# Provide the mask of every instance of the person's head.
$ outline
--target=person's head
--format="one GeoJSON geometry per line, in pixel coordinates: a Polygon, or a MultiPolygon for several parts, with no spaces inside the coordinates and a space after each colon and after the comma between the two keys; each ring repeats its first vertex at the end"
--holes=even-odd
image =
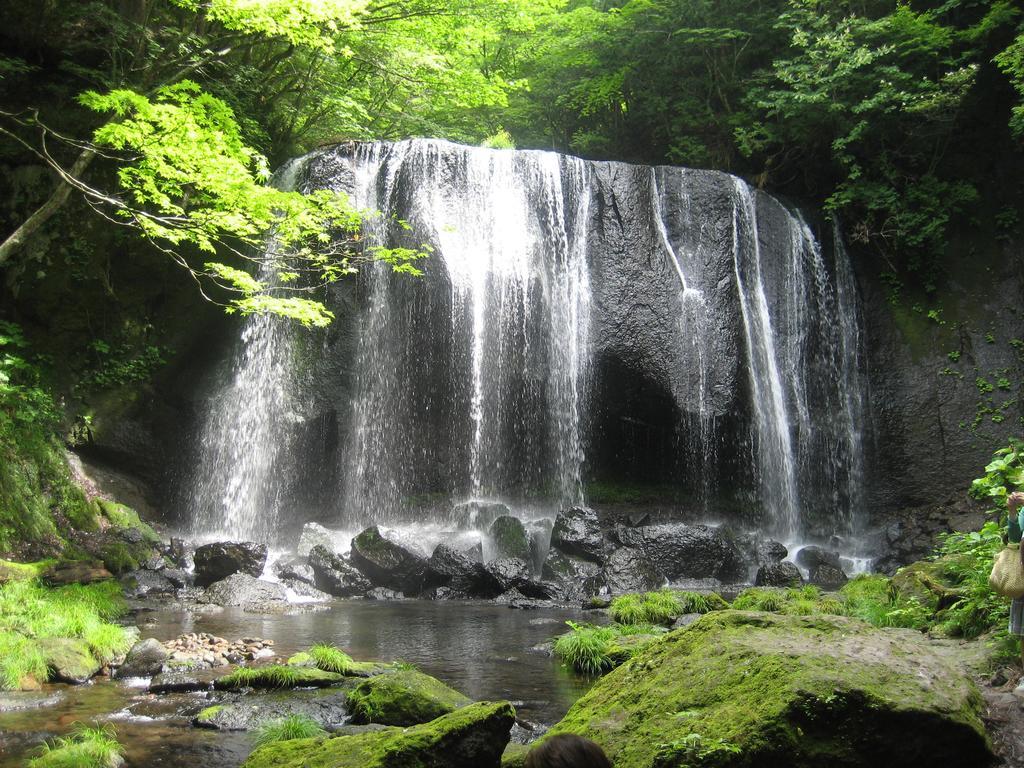
{"type": "Polygon", "coordinates": [[[609,760],[600,746],[588,739],[570,734],[558,734],[547,739],[529,752],[525,764],[525,768],[612,768],[609,760]]]}

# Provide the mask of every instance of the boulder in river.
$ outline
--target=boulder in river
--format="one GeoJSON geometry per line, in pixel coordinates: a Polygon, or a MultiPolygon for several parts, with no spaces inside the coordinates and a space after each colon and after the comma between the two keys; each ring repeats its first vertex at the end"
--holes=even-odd
{"type": "Polygon", "coordinates": [[[450,589],[453,597],[468,597],[491,598],[501,593],[501,586],[492,574],[480,562],[442,542],[435,549],[428,562],[424,580],[424,589],[443,587],[450,589]]]}
{"type": "Polygon", "coordinates": [[[99,672],[101,665],[92,654],[88,645],[84,640],[53,637],[39,640],[37,646],[43,657],[50,672],[51,680],[76,684],[83,684],[99,672]]]}
{"type": "Polygon", "coordinates": [[[761,565],[758,569],[754,582],[756,586],[781,587],[795,587],[803,583],[803,579],[799,570],[793,563],[787,562],[774,563],[761,565]]]}
{"type": "Polygon", "coordinates": [[[235,573],[242,573],[257,577],[261,575],[267,559],[268,550],[266,545],[254,542],[219,542],[201,546],[196,549],[193,557],[195,565],[195,585],[205,587],[235,573]]]}
{"type": "Polygon", "coordinates": [[[307,556],[314,546],[324,546],[332,550],[335,546],[335,536],[334,532],[315,522],[306,522],[302,529],[296,551],[299,556],[307,556]]]}
{"type": "Polygon", "coordinates": [[[982,698],[962,660],[914,630],[877,629],[853,619],[835,616],[793,616],[741,611],[716,611],[662,638],[598,681],[548,733],[576,733],[598,742],[616,766],[656,768],[694,764],[694,754],[703,755],[701,764],[725,768],[786,765],[803,768],[837,764],[851,768],[914,768],[934,764],[952,768],[973,768],[990,764],[993,758],[982,720],[982,698]]]}
{"type": "Polygon", "coordinates": [[[606,588],[612,594],[622,594],[630,592],[645,592],[660,588],[665,583],[665,579],[643,552],[626,546],[618,549],[608,558],[596,580],[599,585],[606,588]]]}
{"type": "Polygon", "coordinates": [[[600,563],[604,561],[606,553],[606,545],[597,514],[593,509],[582,507],[573,507],[559,512],[554,524],[551,537],[551,546],[566,554],[600,563]]]}
{"type": "Polygon", "coordinates": [[[313,765],[328,765],[334,768],[394,768],[402,765],[417,768],[499,768],[502,753],[509,741],[511,728],[515,720],[515,712],[508,702],[489,703],[483,702],[469,705],[427,723],[406,728],[391,727],[359,734],[322,739],[298,739],[276,742],[257,749],[249,757],[241,768],[302,768],[313,765]]]}
{"type": "Polygon", "coordinates": [[[160,673],[169,654],[161,642],[153,638],[148,638],[139,641],[129,650],[124,663],[115,671],[114,678],[151,677],[160,673]]]}
{"type": "Polygon", "coordinates": [[[352,540],[351,563],[376,586],[387,587],[411,595],[419,593],[427,566],[427,556],[383,534],[377,526],[371,526],[360,533],[352,540]]]}
{"type": "Polygon", "coordinates": [[[645,555],[657,571],[670,580],[682,578],[714,578],[724,581],[747,578],[748,565],[733,542],[719,530],[709,526],[669,523],[634,528],[620,527],[615,532],[616,537],[622,545],[636,549],[645,555]]]}
{"type": "Polygon", "coordinates": [[[260,612],[268,603],[287,603],[287,593],[284,584],[260,580],[243,573],[235,573],[207,587],[204,596],[204,601],[223,606],[241,606],[247,610],[260,612]]]}
{"type": "Polygon", "coordinates": [[[273,564],[273,570],[275,575],[284,581],[301,581],[311,585],[315,585],[315,576],[312,567],[309,563],[307,557],[291,557],[280,559],[273,564]]]}
{"type": "Polygon", "coordinates": [[[523,524],[518,518],[507,515],[502,515],[494,520],[489,529],[489,533],[494,553],[494,559],[509,558],[521,559],[529,562],[531,558],[531,548],[530,539],[523,524]]]}
{"type": "Polygon", "coordinates": [[[326,593],[338,597],[351,597],[364,594],[373,584],[347,559],[321,546],[316,546],[310,551],[309,564],[313,572],[315,586],[326,593]]]}
{"type": "Polygon", "coordinates": [[[398,726],[409,726],[428,722],[471,703],[469,698],[433,677],[414,670],[399,670],[392,673],[372,677],[359,684],[349,695],[348,704],[353,723],[360,724],[373,723],[398,726]]]}

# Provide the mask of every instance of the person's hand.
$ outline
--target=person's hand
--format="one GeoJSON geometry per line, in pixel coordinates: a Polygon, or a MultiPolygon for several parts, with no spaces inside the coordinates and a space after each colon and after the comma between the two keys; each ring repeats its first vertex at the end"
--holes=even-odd
{"type": "Polygon", "coordinates": [[[1007,507],[1012,511],[1016,511],[1022,506],[1024,506],[1024,492],[1017,491],[1010,494],[1007,498],[1007,507]]]}

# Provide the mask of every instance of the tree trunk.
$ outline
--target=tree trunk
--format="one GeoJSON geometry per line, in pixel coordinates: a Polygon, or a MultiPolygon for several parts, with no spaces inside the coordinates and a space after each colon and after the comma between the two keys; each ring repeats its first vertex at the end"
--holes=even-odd
{"type": "MultiPolygon", "coordinates": [[[[69,198],[73,188],[68,182],[62,179],[48,200],[37,209],[10,235],[0,245],[0,267],[3,267],[10,258],[30,237],[62,208],[69,198]]],[[[78,177],[85,171],[95,158],[96,154],[93,150],[87,149],[82,151],[71,168],[67,175],[74,178],[78,177]]]]}

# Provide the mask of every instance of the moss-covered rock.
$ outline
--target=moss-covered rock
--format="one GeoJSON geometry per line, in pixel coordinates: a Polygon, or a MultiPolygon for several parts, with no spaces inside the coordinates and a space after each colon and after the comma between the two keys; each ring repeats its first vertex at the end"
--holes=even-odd
{"type": "Polygon", "coordinates": [[[375,723],[399,726],[409,726],[427,722],[469,704],[471,700],[433,677],[414,670],[399,670],[391,674],[377,675],[359,684],[349,695],[348,701],[353,723],[375,723]]]}
{"type": "Polygon", "coordinates": [[[345,677],[339,674],[320,670],[314,667],[306,667],[294,665],[265,665],[267,666],[241,667],[213,682],[216,690],[238,690],[246,688],[278,689],[327,687],[342,682],[345,677]]]}
{"type": "Polygon", "coordinates": [[[530,562],[531,554],[529,537],[522,522],[517,518],[507,515],[503,515],[494,520],[489,530],[495,559],[508,558],[519,559],[530,562]]]}
{"type": "Polygon", "coordinates": [[[880,630],[853,619],[835,616],[788,616],[755,612],[729,611],[710,613],[688,627],[668,634],[599,681],[549,733],[578,733],[601,743],[617,768],[668,768],[678,766],[754,767],[760,766],[916,766],[936,762],[948,767],[986,766],[992,757],[980,717],[981,700],[976,686],[956,661],[935,651],[922,634],[909,630],[880,630]]]}
{"type": "Polygon", "coordinates": [[[141,534],[143,539],[153,544],[161,543],[160,537],[148,524],[141,520],[137,512],[129,507],[104,498],[96,498],[93,502],[102,516],[113,526],[120,530],[136,530],[141,534]]]}
{"type": "Polygon", "coordinates": [[[253,752],[242,768],[498,768],[515,716],[514,710],[507,702],[491,703],[483,702],[469,705],[428,723],[406,728],[388,728],[369,733],[328,738],[298,739],[272,743],[253,752]]]}
{"type": "Polygon", "coordinates": [[[934,612],[945,609],[960,599],[960,593],[954,580],[948,571],[949,563],[941,559],[936,561],[918,561],[902,568],[891,578],[891,585],[900,597],[915,599],[934,612]]]}
{"type": "Polygon", "coordinates": [[[48,566],[52,564],[52,561],[43,561],[31,563],[21,563],[0,559],[0,585],[12,581],[21,581],[30,580],[38,577],[48,566]]]}
{"type": "Polygon", "coordinates": [[[101,665],[91,652],[88,644],[83,640],[67,638],[44,638],[37,643],[44,657],[52,679],[75,684],[84,683],[100,671],[101,665]]]}

